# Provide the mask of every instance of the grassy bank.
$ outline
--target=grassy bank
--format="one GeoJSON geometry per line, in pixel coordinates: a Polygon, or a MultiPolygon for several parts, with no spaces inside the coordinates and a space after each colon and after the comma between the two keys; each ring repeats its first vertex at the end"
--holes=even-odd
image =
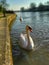
{"type": "Polygon", "coordinates": [[[15,18],[16,18],[16,14],[7,14],[6,17],[2,17],[3,14],[1,12],[0,19],[0,46],[1,50],[0,51],[0,55],[2,55],[2,57],[0,57],[0,65],[3,65],[3,62],[4,62],[4,65],[14,65],[13,64],[12,51],[10,36],[10,32],[9,29],[11,25],[12,21],[13,23],[15,18]],[[2,42],[2,40],[3,40],[3,41],[2,42]],[[3,53],[3,51],[4,51],[4,52],[3,53]],[[1,60],[1,58],[2,58],[2,59],[1,60]],[[6,60],[4,60],[4,59],[5,59],[6,60]],[[2,64],[1,64],[1,63],[2,63],[2,64]]]}
{"type": "Polygon", "coordinates": [[[16,14],[10,14],[9,16],[7,16],[7,25],[8,25],[8,32],[7,32],[9,35],[8,35],[7,38],[9,40],[9,47],[11,48],[9,50],[10,50],[10,56],[11,56],[11,65],[13,65],[12,63],[13,63],[13,58],[12,58],[12,43],[11,43],[11,39],[10,39],[10,29],[11,29],[11,26],[15,19],[16,19],[16,14]],[[9,36],[9,37],[8,36],[9,36]],[[9,38],[9,39],[8,38],[9,38]]]}
{"type": "MultiPolygon", "coordinates": [[[[8,22],[7,23],[9,27],[9,29],[11,29],[11,25],[12,25],[14,20],[15,20],[17,15],[15,14],[6,14],[6,15],[5,19],[6,18],[8,22]]],[[[4,13],[0,12],[0,20],[4,18],[3,16],[3,14],[4,13]]]]}

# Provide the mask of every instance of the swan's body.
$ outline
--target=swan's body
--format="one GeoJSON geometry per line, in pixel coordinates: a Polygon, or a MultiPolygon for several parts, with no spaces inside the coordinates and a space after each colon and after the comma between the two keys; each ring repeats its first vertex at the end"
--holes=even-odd
{"type": "Polygon", "coordinates": [[[31,27],[27,26],[26,27],[26,33],[21,33],[20,36],[20,46],[25,49],[30,50],[32,50],[34,47],[34,43],[29,33],[29,31],[32,31],[31,27]]]}
{"type": "Polygon", "coordinates": [[[23,19],[20,15],[20,20],[22,23],[23,19]]]}
{"type": "Polygon", "coordinates": [[[22,34],[21,32],[20,38],[21,42],[20,45],[22,48],[30,50],[34,48],[34,43],[31,37],[32,36],[29,36],[30,42],[29,47],[28,45],[28,41],[27,34],[22,34]]]}

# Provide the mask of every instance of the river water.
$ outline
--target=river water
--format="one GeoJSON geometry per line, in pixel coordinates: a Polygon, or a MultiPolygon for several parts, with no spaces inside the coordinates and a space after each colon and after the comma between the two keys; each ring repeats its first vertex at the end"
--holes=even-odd
{"type": "Polygon", "coordinates": [[[17,12],[16,15],[17,13],[17,18],[16,19],[12,25],[11,29],[11,33],[10,36],[11,34],[12,47],[13,57],[14,65],[49,65],[49,12],[17,12]],[[25,32],[25,28],[27,24],[28,25],[32,27],[33,32],[31,33],[30,34],[34,42],[35,46],[34,50],[30,51],[27,51],[19,47],[21,46],[19,46],[20,40],[20,34],[23,32],[25,32]],[[23,22],[20,22],[19,18],[20,20],[20,16],[22,16],[23,20],[23,22]]]}

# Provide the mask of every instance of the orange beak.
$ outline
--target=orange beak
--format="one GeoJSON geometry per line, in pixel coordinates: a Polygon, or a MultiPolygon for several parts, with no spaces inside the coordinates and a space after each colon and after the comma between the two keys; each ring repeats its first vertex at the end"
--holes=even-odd
{"type": "Polygon", "coordinates": [[[29,31],[32,32],[32,30],[29,31]]]}

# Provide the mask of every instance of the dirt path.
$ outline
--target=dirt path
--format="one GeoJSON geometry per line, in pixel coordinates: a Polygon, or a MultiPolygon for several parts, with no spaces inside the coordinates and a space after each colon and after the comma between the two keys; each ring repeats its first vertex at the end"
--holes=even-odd
{"type": "MultiPolygon", "coordinates": [[[[10,41],[10,37],[8,24],[6,16],[5,18],[0,18],[0,65],[13,65],[12,58],[11,48],[10,41]]],[[[14,16],[12,15],[11,15],[12,17],[14,16]]]]}

